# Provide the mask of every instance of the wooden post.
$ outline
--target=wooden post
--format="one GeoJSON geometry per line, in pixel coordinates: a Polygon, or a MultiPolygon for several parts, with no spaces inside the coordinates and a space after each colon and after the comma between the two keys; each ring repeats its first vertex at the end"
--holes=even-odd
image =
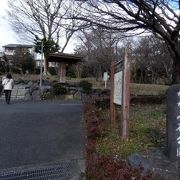
{"type": "Polygon", "coordinates": [[[110,101],[110,115],[111,125],[114,129],[116,126],[116,114],[115,110],[114,97],[114,81],[115,67],[114,63],[112,63],[111,68],[111,86],[110,90],[111,94],[110,101]]]}
{"type": "Polygon", "coordinates": [[[59,65],[59,75],[60,77],[59,82],[61,83],[65,83],[66,81],[66,64],[62,63],[59,65]]]}
{"type": "Polygon", "coordinates": [[[121,118],[122,117],[121,121],[122,137],[123,140],[128,140],[128,137],[129,133],[128,135],[129,118],[129,110],[130,94],[130,62],[127,54],[127,50],[125,53],[124,65],[123,70],[123,81],[122,98],[122,114],[121,118]]]}

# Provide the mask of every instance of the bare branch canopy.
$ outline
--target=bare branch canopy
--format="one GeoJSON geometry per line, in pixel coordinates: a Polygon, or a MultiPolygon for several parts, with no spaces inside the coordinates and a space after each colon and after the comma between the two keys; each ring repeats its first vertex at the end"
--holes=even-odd
{"type": "Polygon", "coordinates": [[[77,8],[79,8],[79,14],[75,15],[72,15],[72,18],[77,19],[84,21],[103,27],[110,29],[116,30],[120,32],[125,33],[129,35],[145,32],[150,32],[155,34],[164,40],[168,46],[172,56],[174,62],[173,83],[180,83],[180,52],[179,41],[180,33],[179,35],[180,27],[180,16],[179,7],[180,1],[175,2],[171,0],[127,0],[129,1],[121,0],[88,0],[84,1],[82,0],[80,1],[76,1],[77,8]]]}

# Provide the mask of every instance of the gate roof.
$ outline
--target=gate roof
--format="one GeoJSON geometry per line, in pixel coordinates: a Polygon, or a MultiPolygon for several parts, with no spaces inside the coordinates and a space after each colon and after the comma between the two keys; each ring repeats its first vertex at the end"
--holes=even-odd
{"type": "Polygon", "coordinates": [[[52,53],[54,54],[50,54],[48,60],[48,62],[55,62],[60,63],[73,64],[77,63],[81,61],[82,61],[83,58],[79,56],[70,54],[62,53],[52,53]]]}

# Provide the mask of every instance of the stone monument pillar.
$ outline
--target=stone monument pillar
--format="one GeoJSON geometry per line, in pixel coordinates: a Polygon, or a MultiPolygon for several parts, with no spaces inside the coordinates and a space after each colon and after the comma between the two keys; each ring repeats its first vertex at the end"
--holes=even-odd
{"type": "Polygon", "coordinates": [[[177,84],[170,87],[167,92],[167,136],[168,152],[168,156],[171,161],[177,161],[180,157],[180,85],[177,84]]]}

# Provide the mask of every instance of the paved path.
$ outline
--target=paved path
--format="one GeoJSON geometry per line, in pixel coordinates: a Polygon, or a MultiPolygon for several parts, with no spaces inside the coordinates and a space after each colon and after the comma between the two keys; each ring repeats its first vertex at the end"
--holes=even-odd
{"type": "Polygon", "coordinates": [[[51,164],[57,164],[61,162],[65,162],[70,161],[75,162],[75,161],[79,164],[83,164],[84,135],[83,131],[82,112],[82,104],[79,102],[69,102],[55,101],[31,102],[15,101],[8,105],[4,102],[0,100],[0,170],[17,167],[29,167],[38,166],[51,164]]]}

